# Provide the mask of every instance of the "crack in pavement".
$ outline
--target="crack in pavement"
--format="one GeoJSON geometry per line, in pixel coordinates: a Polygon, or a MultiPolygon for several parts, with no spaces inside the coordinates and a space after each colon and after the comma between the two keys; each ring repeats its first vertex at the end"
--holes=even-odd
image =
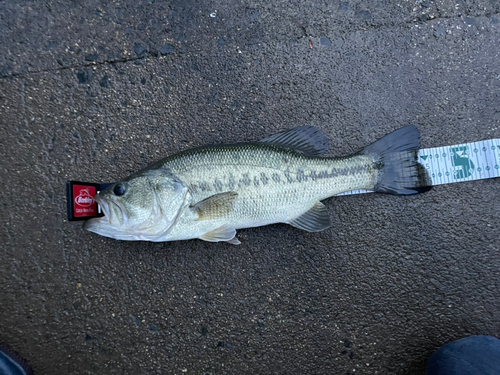
{"type": "MultiPolygon", "coordinates": [[[[53,68],[37,70],[25,72],[18,72],[2,76],[0,76],[0,80],[3,80],[20,77],[26,77],[30,75],[55,72],[69,70],[85,68],[109,64],[124,63],[145,59],[148,57],[158,58],[159,56],[158,51],[147,51],[147,55],[112,60],[94,61],[75,65],[65,66],[58,68],[53,68]]],[[[421,24],[432,22],[442,19],[458,19],[468,17],[473,18],[492,17],[500,14],[500,11],[497,11],[478,15],[464,14],[448,16],[442,15],[437,9],[438,15],[432,17],[427,13],[423,14],[405,22],[399,24],[389,23],[384,23],[376,25],[359,26],[359,28],[352,32],[375,30],[406,25],[421,24]]],[[[297,39],[300,40],[309,40],[310,37],[317,37],[312,35],[308,35],[297,39]]]]}
{"type": "MultiPolygon", "coordinates": [[[[131,62],[147,58],[145,57],[138,57],[126,58],[114,60],[105,60],[97,62],[91,62],[57,68],[43,69],[34,71],[13,73],[9,75],[6,75],[0,78],[0,79],[7,79],[19,77],[23,77],[35,74],[55,72],[76,69],[86,68],[96,66],[109,64],[124,63],[131,62]]],[[[148,54],[154,56],[153,52],[148,54]]]]}

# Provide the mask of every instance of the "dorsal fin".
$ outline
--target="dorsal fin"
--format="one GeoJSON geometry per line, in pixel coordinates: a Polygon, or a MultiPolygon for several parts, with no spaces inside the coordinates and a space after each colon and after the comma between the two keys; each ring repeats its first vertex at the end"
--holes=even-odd
{"type": "Polygon", "coordinates": [[[313,126],[302,126],[272,135],[259,141],[259,142],[272,144],[292,149],[308,156],[317,156],[322,154],[329,149],[329,144],[325,135],[318,129],[313,126]]]}

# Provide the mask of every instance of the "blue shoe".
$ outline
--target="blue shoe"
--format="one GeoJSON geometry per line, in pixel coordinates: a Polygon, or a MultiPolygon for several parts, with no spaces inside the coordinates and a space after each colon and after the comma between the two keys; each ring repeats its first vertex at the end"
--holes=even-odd
{"type": "Polygon", "coordinates": [[[433,353],[428,362],[426,375],[500,375],[500,339],[489,336],[471,336],[466,338],[451,342],[443,346],[433,353]]]}
{"type": "Polygon", "coordinates": [[[33,372],[27,361],[3,345],[0,344],[0,375],[33,375],[33,372]]]}

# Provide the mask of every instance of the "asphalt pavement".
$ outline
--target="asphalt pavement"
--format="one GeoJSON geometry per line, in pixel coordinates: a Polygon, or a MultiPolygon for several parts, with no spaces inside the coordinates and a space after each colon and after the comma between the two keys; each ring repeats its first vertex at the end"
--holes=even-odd
{"type": "Polygon", "coordinates": [[[80,223],[67,222],[65,181],[114,182],[166,155],[192,147],[216,143],[257,140],[281,130],[301,125],[314,125],[324,131],[331,143],[330,155],[349,155],[399,127],[415,123],[420,129],[424,148],[500,137],[500,3],[495,0],[429,0],[261,1],[129,0],[109,2],[0,1],[0,206],[0,341],[26,358],[38,374],[423,374],[427,360],[435,349],[453,340],[476,334],[500,336],[500,180],[494,179],[438,186],[425,194],[405,197],[371,194],[332,198],[325,202],[335,225],[322,233],[308,233],[283,224],[239,231],[240,246],[196,240],[166,243],[116,241],[84,231],[80,223]]]}

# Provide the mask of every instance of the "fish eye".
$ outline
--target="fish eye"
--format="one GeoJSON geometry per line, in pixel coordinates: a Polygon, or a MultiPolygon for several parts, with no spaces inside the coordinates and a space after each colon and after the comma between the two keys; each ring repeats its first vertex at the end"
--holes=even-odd
{"type": "Polygon", "coordinates": [[[114,186],[113,191],[113,193],[117,196],[122,196],[124,193],[125,195],[126,188],[124,184],[122,183],[118,183],[114,186]]]}

